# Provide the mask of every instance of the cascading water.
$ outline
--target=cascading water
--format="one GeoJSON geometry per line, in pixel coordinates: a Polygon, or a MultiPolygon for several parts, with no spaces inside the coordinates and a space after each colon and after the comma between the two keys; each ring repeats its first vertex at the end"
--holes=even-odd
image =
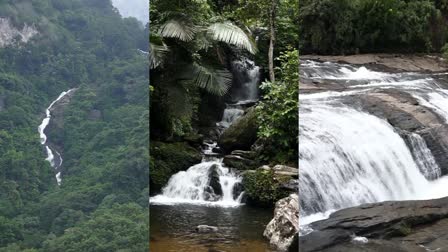
{"type": "Polygon", "coordinates": [[[217,157],[211,150],[217,144],[209,144],[203,151],[203,158],[202,162],[191,167],[186,171],[182,171],[173,175],[166,186],[162,190],[162,194],[151,198],[150,201],[153,204],[177,204],[182,203],[197,204],[212,205],[230,207],[238,206],[241,202],[242,192],[237,195],[233,191],[236,184],[241,182],[241,177],[232,172],[229,168],[223,167],[222,158],[217,157]],[[222,192],[222,196],[216,196],[210,186],[210,174],[215,168],[219,178],[219,182],[222,192]]]}
{"type": "MultiPolygon", "coordinates": [[[[229,168],[225,167],[219,154],[213,152],[213,149],[218,146],[216,142],[206,142],[202,151],[203,157],[202,162],[191,167],[188,170],[179,172],[173,175],[163,189],[161,194],[150,198],[150,204],[179,204],[183,203],[227,207],[235,207],[240,205],[244,192],[239,191],[239,185],[242,179],[239,175],[233,172],[229,168]],[[221,193],[216,192],[211,185],[211,180],[213,180],[213,172],[219,177],[219,186],[221,193]]],[[[255,102],[258,98],[259,67],[247,58],[242,60],[233,62],[232,67],[234,76],[238,84],[233,93],[232,97],[233,103],[228,103],[224,111],[222,120],[216,124],[219,131],[221,133],[240,117],[244,114],[244,110],[247,105],[255,102]]]]}
{"type": "Polygon", "coordinates": [[[55,100],[50,104],[46,110],[46,116],[42,121],[42,122],[38,127],[38,131],[40,136],[41,144],[45,147],[47,155],[47,157],[45,160],[49,162],[51,166],[55,169],[56,173],[56,179],[58,184],[60,185],[61,183],[61,174],[59,170],[61,166],[63,161],[62,157],[60,153],[56,151],[55,152],[57,156],[55,158],[55,156],[52,149],[51,148],[47,143],[47,137],[45,133],[45,128],[49,125],[51,118],[51,110],[53,106],[65,96],[74,90],[75,89],[71,89],[69,90],[61,93],[56,100],[55,100]]]}
{"type": "Polygon", "coordinates": [[[409,94],[417,99],[421,105],[431,109],[448,122],[448,91],[442,88],[437,75],[414,73],[387,73],[371,71],[364,67],[356,67],[351,65],[325,62],[302,61],[300,72],[302,80],[307,79],[314,83],[325,81],[338,84],[344,91],[327,91],[300,95],[299,126],[299,167],[300,223],[300,235],[307,234],[310,230],[307,224],[327,217],[336,210],[361,204],[389,200],[429,199],[448,195],[446,187],[447,177],[440,178],[441,170],[425,141],[419,134],[399,132],[385,120],[358,109],[356,105],[348,105],[341,101],[347,96],[355,96],[379,90],[395,89],[409,94]]]}
{"type": "MultiPolygon", "coordinates": [[[[416,189],[425,184],[425,179],[414,162],[411,154],[404,141],[387,122],[372,115],[343,106],[331,104],[311,104],[307,112],[301,110],[300,115],[299,142],[300,175],[299,180],[300,210],[303,215],[344,208],[364,203],[396,199],[412,199],[416,189]]],[[[301,107],[308,107],[302,103],[301,107]]]]}
{"type": "Polygon", "coordinates": [[[232,62],[232,70],[234,78],[234,86],[232,96],[233,100],[237,103],[242,103],[246,102],[255,101],[258,99],[258,84],[260,80],[260,67],[256,66],[255,62],[247,58],[242,58],[232,62]]]}

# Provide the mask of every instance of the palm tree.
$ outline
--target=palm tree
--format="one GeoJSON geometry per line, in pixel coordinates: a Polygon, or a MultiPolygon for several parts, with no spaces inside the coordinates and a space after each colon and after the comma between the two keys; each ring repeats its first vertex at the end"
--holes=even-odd
{"type": "Polygon", "coordinates": [[[175,39],[182,43],[187,43],[193,60],[185,70],[181,76],[186,80],[192,80],[194,84],[212,94],[221,96],[227,93],[230,87],[232,77],[230,72],[222,66],[216,67],[205,63],[201,58],[201,53],[206,52],[211,49],[215,49],[218,58],[222,64],[221,56],[220,43],[233,46],[247,51],[252,54],[255,54],[257,50],[253,39],[245,32],[241,28],[229,21],[217,22],[208,23],[204,25],[196,25],[186,14],[175,12],[171,12],[163,14],[168,17],[164,23],[152,28],[158,32],[150,36],[150,56],[151,68],[154,69],[158,67],[163,63],[163,59],[169,48],[165,45],[164,40],[170,38],[175,39]]]}

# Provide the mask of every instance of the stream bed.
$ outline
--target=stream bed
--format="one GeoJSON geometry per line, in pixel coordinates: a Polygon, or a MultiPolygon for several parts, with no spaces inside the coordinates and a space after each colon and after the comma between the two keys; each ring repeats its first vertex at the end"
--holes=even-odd
{"type": "Polygon", "coordinates": [[[237,207],[217,207],[186,204],[176,205],[151,205],[150,218],[151,234],[150,247],[150,251],[155,252],[200,252],[204,251],[249,252],[274,252],[269,247],[269,243],[263,236],[263,232],[266,226],[272,218],[273,209],[266,209],[250,207],[245,205],[237,207]],[[208,225],[218,227],[218,231],[209,233],[199,233],[194,229],[199,225],[208,225]]]}

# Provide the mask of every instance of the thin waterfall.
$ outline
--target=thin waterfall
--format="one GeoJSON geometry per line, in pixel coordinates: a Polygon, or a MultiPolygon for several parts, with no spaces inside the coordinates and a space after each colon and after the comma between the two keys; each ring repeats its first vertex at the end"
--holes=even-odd
{"type": "Polygon", "coordinates": [[[61,175],[59,169],[61,167],[63,159],[59,152],[55,151],[57,155],[57,157],[55,157],[54,153],[50,146],[47,143],[47,135],[45,134],[45,130],[48,125],[49,125],[51,118],[51,110],[54,105],[64,97],[68,94],[74,90],[75,89],[71,89],[63,92],[47,107],[46,112],[46,116],[42,121],[42,122],[38,127],[38,131],[40,136],[41,144],[46,147],[45,148],[47,154],[47,158],[45,160],[49,162],[51,166],[55,169],[56,173],[56,179],[58,184],[60,185],[62,180],[61,179],[61,175]],[[58,161],[58,163],[56,163],[56,158],[58,161]]]}
{"type": "Polygon", "coordinates": [[[409,142],[409,146],[414,157],[414,159],[420,171],[424,176],[428,180],[434,180],[440,178],[441,174],[441,170],[435,159],[426,144],[425,140],[419,135],[415,133],[412,133],[406,136],[409,142]]]}

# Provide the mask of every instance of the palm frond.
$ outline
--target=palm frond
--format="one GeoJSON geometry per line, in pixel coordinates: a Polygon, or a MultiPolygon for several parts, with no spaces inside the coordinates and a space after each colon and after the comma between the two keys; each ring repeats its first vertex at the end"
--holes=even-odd
{"type": "Polygon", "coordinates": [[[228,91],[231,85],[232,81],[232,74],[225,69],[217,69],[213,67],[205,65],[201,65],[197,63],[193,63],[190,67],[186,68],[184,72],[184,78],[193,82],[193,84],[203,89],[209,93],[214,95],[221,96],[225,95],[228,91]]]}
{"type": "Polygon", "coordinates": [[[209,26],[207,30],[214,40],[219,41],[233,45],[245,49],[251,53],[255,54],[257,50],[255,44],[251,38],[239,27],[230,22],[223,22],[221,23],[215,23],[209,26]]]}
{"type": "Polygon", "coordinates": [[[158,44],[150,42],[149,45],[149,57],[150,69],[154,69],[156,68],[163,63],[166,54],[169,50],[168,47],[164,44],[158,44]]]}
{"type": "Polygon", "coordinates": [[[166,37],[179,39],[179,40],[187,42],[193,40],[194,36],[198,32],[198,28],[187,18],[183,17],[178,17],[170,19],[161,25],[158,31],[158,34],[162,37],[166,37]]]}

